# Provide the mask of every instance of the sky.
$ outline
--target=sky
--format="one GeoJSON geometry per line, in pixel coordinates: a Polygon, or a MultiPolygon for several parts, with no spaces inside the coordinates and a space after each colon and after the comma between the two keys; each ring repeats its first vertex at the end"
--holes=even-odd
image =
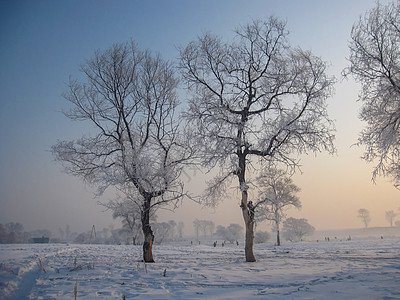
{"type": "MultiPolygon", "coordinates": [[[[274,15],[286,21],[291,44],[309,50],[329,63],[328,73],[336,77],[335,95],[328,101],[328,111],[332,119],[336,120],[336,142],[337,154],[333,156],[324,153],[301,157],[302,172],[295,174],[293,180],[302,190],[299,195],[303,206],[300,211],[290,210],[288,216],[305,218],[315,227],[322,230],[362,227],[361,220],[357,218],[357,209],[364,208],[371,212],[371,226],[388,226],[384,212],[390,210],[400,211],[400,194],[387,179],[381,178],[374,184],[371,180],[373,165],[360,160],[364,148],[354,145],[363,126],[358,117],[360,105],[356,100],[361,87],[352,78],[342,79],[341,72],[348,64],[348,43],[352,26],[365,11],[375,6],[375,0],[342,0],[328,1],[312,0],[292,1],[252,0],[246,1],[230,0],[110,1],[101,0],[43,1],[0,1],[0,223],[21,222],[26,230],[46,228],[55,231],[69,223],[73,232],[89,231],[94,224],[98,228],[119,224],[97,202],[106,202],[115,196],[111,190],[99,198],[94,198],[92,187],[86,186],[78,179],[64,173],[61,166],[55,162],[49,150],[57,140],[72,140],[86,133],[84,124],[70,121],[61,112],[69,106],[62,96],[70,76],[80,78],[79,67],[99,49],[104,51],[114,43],[135,40],[141,49],[148,49],[171,61],[177,61],[179,46],[184,46],[205,32],[214,33],[229,41],[236,27],[250,22],[254,19],[264,19],[274,15]]],[[[239,203],[239,194],[233,189],[232,196],[215,209],[204,208],[187,200],[174,212],[160,211],[159,221],[172,219],[185,221],[186,231],[190,232],[193,219],[206,219],[225,226],[231,223],[243,223],[239,203]]],[[[199,170],[187,171],[188,187],[198,194],[204,186],[205,176],[199,170]]],[[[266,229],[268,224],[260,224],[260,230],[266,229]]]]}

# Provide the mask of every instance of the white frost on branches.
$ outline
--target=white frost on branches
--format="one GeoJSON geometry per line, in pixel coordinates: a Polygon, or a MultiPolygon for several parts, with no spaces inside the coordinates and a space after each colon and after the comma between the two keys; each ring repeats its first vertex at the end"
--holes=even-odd
{"type": "Polygon", "coordinates": [[[365,146],[366,150],[362,158],[369,162],[377,162],[373,174],[373,181],[379,175],[392,177],[396,186],[400,188],[400,1],[394,1],[386,5],[382,5],[378,2],[376,7],[365,14],[352,28],[350,45],[350,67],[344,71],[345,75],[351,74],[363,85],[359,98],[363,105],[359,118],[367,123],[366,128],[360,133],[359,144],[365,146]]]}

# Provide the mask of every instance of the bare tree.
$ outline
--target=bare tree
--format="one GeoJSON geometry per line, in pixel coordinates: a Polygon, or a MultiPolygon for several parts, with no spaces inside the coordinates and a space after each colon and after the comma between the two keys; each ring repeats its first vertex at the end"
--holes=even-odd
{"type": "Polygon", "coordinates": [[[344,71],[345,75],[352,74],[362,85],[362,90],[359,99],[363,104],[359,118],[367,123],[366,127],[361,133],[359,139],[359,145],[364,145],[366,149],[363,158],[369,162],[377,161],[373,174],[373,181],[379,175],[392,177],[396,187],[400,188],[400,1],[382,5],[378,2],[376,7],[366,13],[352,28],[350,45],[350,67],[344,71]]]}
{"type": "Polygon", "coordinates": [[[287,41],[287,33],[284,23],[273,17],[265,21],[254,21],[250,24],[235,30],[236,38],[233,43],[225,43],[219,38],[207,33],[180,50],[181,63],[180,67],[192,96],[186,118],[195,128],[193,137],[197,142],[197,148],[202,153],[201,166],[208,168],[220,167],[220,174],[210,182],[204,196],[205,204],[215,205],[226,196],[226,188],[230,186],[233,175],[237,178],[241,196],[241,207],[245,225],[246,236],[245,253],[246,261],[256,261],[253,253],[254,223],[248,205],[248,191],[251,186],[247,172],[258,169],[262,165],[269,162],[282,163],[294,168],[299,165],[297,160],[292,154],[299,153],[315,152],[326,150],[333,154],[334,127],[333,122],[328,118],[325,101],[332,94],[334,79],[326,75],[326,64],[309,51],[290,47],[287,41]]]}
{"type": "Polygon", "coordinates": [[[365,228],[367,228],[371,220],[370,216],[370,212],[366,209],[359,209],[358,212],[358,216],[362,221],[364,224],[365,228]]]}
{"type": "Polygon", "coordinates": [[[301,203],[299,198],[296,194],[300,192],[300,188],[295,185],[290,177],[282,170],[278,170],[274,168],[270,168],[259,177],[258,181],[261,191],[259,195],[259,199],[255,206],[256,210],[256,219],[260,221],[268,220],[273,222],[277,233],[277,245],[281,246],[280,233],[280,225],[286,217],[286,210],[292,207],[299,209],[301,208],[301,203]]]}
{"type": "Polygon", "coordinates": [[[51,148],[55,158],[63,164],[66,172],[81,177],[84,181],[97,187],[99,195],[110,186],[116,186],[119,190],[140,200],[141,223],[144,237],[143,258],[145,262],[153,262],[152,248],[154,237],[150,224],[151,211],[161,205],[175,203],[184,197],[183,183],[180,179],[184,161],[191,155],[189,147],[183,142],[176,110],[178,104],[175,93],[177,84],[172,66],[157,56],[153,57],[149,51],[140,51],[132,41],[114,45],[103,52],[97,51],[92,59],[85,62],[81,68],[84,78],[81,82],[71,79],[69,83],[69,90],[63,95],[73,106],[65,115],[74,121],[88,121],[92,126],[94,133],[73,141],[60,141],[51,148]]]}
{"type": "Polygon", "coordinates": [[[308,223],[307,219],[302,218],[300,219],[293,218],[289,218],[284,221],[283,226],[284,234],[287,240],[292,241],[301,241],[305,236],[312,235],[315,230],[313,226],[308,223]]]}
{"type": "Polygon", "coordinates": [[[395,217],[398,215],[392,210],[388,211],[386,211],[385,216],[386,220],[390,223],[390,227],[393,227],[393,224],[395,217]]]}

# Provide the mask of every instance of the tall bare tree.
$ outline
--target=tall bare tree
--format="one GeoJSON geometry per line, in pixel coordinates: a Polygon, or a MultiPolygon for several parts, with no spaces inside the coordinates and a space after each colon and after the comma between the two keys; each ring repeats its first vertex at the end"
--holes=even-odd
{"type": "Polygon", "coordinates": [[[157,56],[152,56],[149,51],[140,51],[133,41],[114,45],[105,51],[97,51],[92,59],[86,61],[81,68],[83,76],[82,82],[70,79],[69,90],[63,95],[73,106],[65,115],[74,121],[87,121],[92,125],[93,133],[73,141],[60,141],[52,147],[56,160],[60,161],[68,173],[81,177],[84,181],[97,187],[100,194],[108,187],[115,186],[120,190],[140,200],[141,223],[144,237],[143,258],[145,262],[153,262],[152,248],[154,237],[150,224],[151,211],[156,207],[178,201],[184,196],[183,183],[180,179],[183,164],[191,155],[190,147],[184,144],[180,130],[180,125],[176,113],[178,103],[175,93],[177,83],[172,66],[157,56]]]}
{"type": "Polygon", "coordinates": [[[291,177],[287,176],[286,172],[282,170],[278,170],[274,168],[271,168],[263,173],[258,179],[259,186],[261,190],[258,200],[254,206],[256,210],[256,219],[262,221],[266,219],[274,223],[276,231],[277,244],[279,247],[281,243],[280,234],[280,226],[286,217],[286,210],[291,207],[299,209],[301,208],[301,203],[299,198],[296,194],[300,192],[300,188],[295,185],[291,177]]]}
{"type": "Polygon", "coordinates": [[[212,199],[214,205],[223,198],[233,176],[237,178],[241,196],[241,206],[246,232],[245,253],[246,261],[256,261],[253,252],[254,222],[248,206],[249,179],[247,173],[268,162],[280,162],[294,168],[298,165],[294,153],[317,152],[323,150],[334,152],[333,122],[328,118],[325,100],[332,94],[334,79],[326,76],[326,64],[310,52],[289,46],[284,22],[272,17],[265,21],[255,21],[235,31],[235,40],[229,44],[210,34],[204,34],[180,50],[180,68],[192,94],[186,117],[196,129],[193,137],[197,142],[197,147],[202,154],[201,165],[208,168],[220,167],[220,175],[211,181],[204,196],[205,201],[212,199]]]}
{"type": "Polygon", "coordinates": [[[378,2],[376,7],[366,13],[352,28],[350,45],[350,67],[345,70],[345,74],[351,74],[362,84],[362,90],[359,99],[363,104],[359,118],[367,123],[366,128],[360,133],[359,144],[365,146],[366,150],[362,158],[369,162],[377,162],[373,172],[373,181],[378,175],[387,176],[393,179],[396,187],[400,189],[400,1],[396,0],[384,6],[378,2]]]}

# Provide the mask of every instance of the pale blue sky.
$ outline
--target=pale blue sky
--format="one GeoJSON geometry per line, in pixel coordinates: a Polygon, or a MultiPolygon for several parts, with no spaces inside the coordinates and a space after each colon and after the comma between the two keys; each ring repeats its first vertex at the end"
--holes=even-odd
{"type": "MultiPolygon", "coordinates": [[[[332,64],[329,71],[339,79],[335,97],[331,100],[330,110],[337,121],[338,158],[328,158],[324,155],[305,159],[303,163],[305,173],[297,179],[298,185],[303,188],[303,205],[302,216],[308,218],[313,225],[324,229],[334,227],[335,219],[319,214],[325,209],[348,205],[347,222],[338,227],[353,227],[358,225],[356,210],[362,206],[373,211],[377,205],[382,209],[375,216],[376,225],[384,225],[383,211],[400,207],[398,192],[394,192],[390,184],[380,180],[378,188],[370,183],[371,165],[366,165],[358,159],[363,149],[349,148],[356,140],[361,124],[357,120],[358,106],[355,102],[359,87],[351,81],[341,82],[340,72],[346,65],[347,43],[352,25],[365,10],[375,6],[375,0],[337,0],[333,1],[311,0],[293,1],[251,0],[247,1],[223,0],[191,1],[187,0],[153,1],[86,1],[2,1],[0,5],[0,223],[19,221],[27,228],[64,227],[68,222],[74,230],[90,230],[92,223],[101,227],[112,222],[110,215],[103,213],[92,198],[91,190],[76,179],[62,173],[60,166],[54,163],[49,148],[59,139],[72,139],[80,136],[85,128],[68,120],[59,112],[68,105],[61,96],[70,75],[77,77],[80,64],[92,56],[96,49],[105,49],[114,43],[134,39],[142,49],[147,48],[159,53],[166,59],[175,60],[178,55],[177,46],[186,44],[207,30],[229,39],[235,27],[255,19],[266,18],[273,14],[287,21],[291,43],[310,50],[332,64]],[[344,173],[337,165],[350,169],[348,161],[354,163],[355,170],[363,172],[360,180],[350,185],[364,191],[376,189],[368,194],[371,199],[355,194],[348,198],[346,193],[342,193],[341,180],[335,181],[344,173]],[[320,173],[336,177],[326,179],[327,188],[321,188],[320,183],[311,183],[312,176],[323,177],[320,173]],[[327,202],[322,201],[323,191],[333,198],[327,202]],[[331,190],[334,185],[339,194],[332,196],[331,190]],[[374,193],[387,200],[378,199],[374,193]],[[320,167],[319,176],[314,174],[320,167]]],[[[209,217],[206,210],[201,211],[202,215],[185,211],[185,206],[175,215],[179,217],[206,219],[219,217],[218,212],[209,217]]],[[[235,210],[229,219],[223,220],[219,223],[242,222],[236,215],[236,202],[228,202],[221,208],[226,216],[227,205],[235,210]]]]}

